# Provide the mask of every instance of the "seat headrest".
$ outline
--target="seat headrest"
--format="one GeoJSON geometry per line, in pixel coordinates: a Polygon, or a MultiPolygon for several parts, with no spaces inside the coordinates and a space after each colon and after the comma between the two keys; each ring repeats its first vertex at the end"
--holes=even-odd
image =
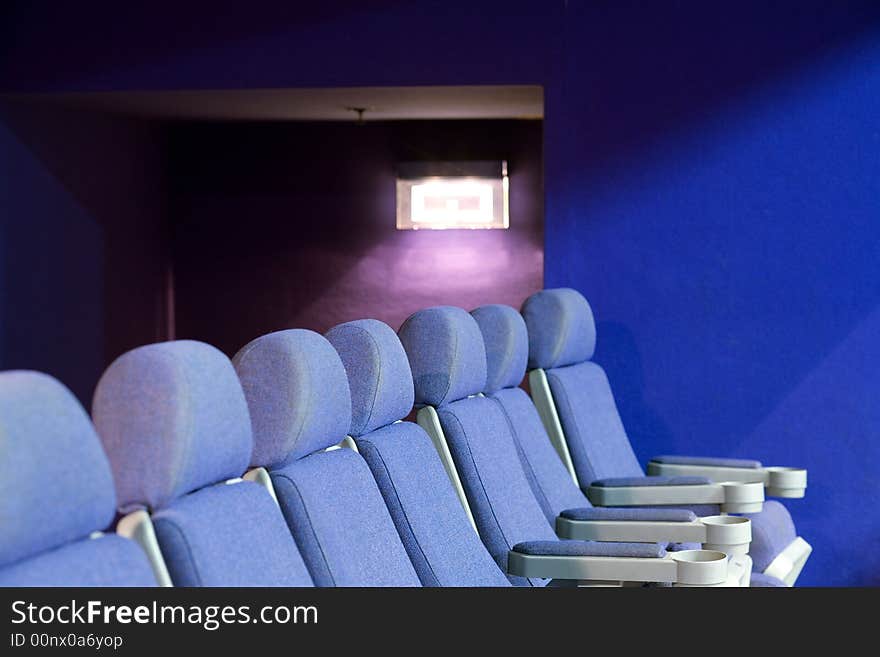
{"type": "Polygon", "coordinates": [[[414,382],[416,405],[439,406],[481,392],[486,385],[486,353],[479,327],[473,317],[463,309],[450,306],[439,306],[418,311],[409,317],[403,324],[398,333],[409,360],[414,382]]]}
{"type": "Polygon", "coordinates": [[[591,359],[595,351],[596,335],[593,313],[587,300],[576,290],[567,288],[541,290],[527,298],[522,307],[522,313],[527,327],[529,348],[529,369],[549,369],[583,362],[591,359]]]}
{"type": "Polygon", "coordinates": [[[248,464],[253,444],[248,410],[240,384],[229,359],[215,347],[199,341],[179,340],[142,346],[120,356],[104,372],[95,391],[92,410],[96,428],[109,458],[114,475],[119,507],[122,512],[144,507],[158,509],[189,492],[242,475],[248,464]]]}
{"type": "Polygon", "coordinates": [[[349,435],[358,437],[406,417],[413,407],[414,395],[412,375],[406,354],[396,334],[387,324],[372,318],[339,324],[324,335],[337,351],[345,368],[351,393],[352,420],[349,435]]]}
{"type": "Polygon", "coordinates": [[[88,415],[70,391],[52,376],[32,371],[8,371],[0,373],[0,529],[0,567],[87,536],[92,532],[105,529],[114,519],[115,498],[110,467],[88,415]]]}
{"type": "Polygon", "coordinates": [[[345,369],[333,346],[320,334],[304,329],[289,329],[268,334],[251,341],[234,356],[233,363],[240,379],[250,411],[254,437],[254,449],[251,461],[252,466],[272,467],[287,461],[297,459],[339,443],[348,433],[351,422],[351,400],[345,369]]]}
{"type": "Polygon", "coordinates": [[[490,393],[506,388],[518,386],[525,375],[528,358],[528,335],[525,322],[519,312],[510,306],[494,304],[478,307],[471,312],[481,331],[485,347],[487,360],[487,382],[483,392],[490,393]]]}

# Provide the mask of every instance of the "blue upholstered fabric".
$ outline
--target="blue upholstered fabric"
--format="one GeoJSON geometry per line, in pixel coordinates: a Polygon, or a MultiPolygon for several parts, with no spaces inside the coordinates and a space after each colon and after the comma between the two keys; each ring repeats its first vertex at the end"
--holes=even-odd
{"type": "MultiPolygon", "coordinates": [[[[533,493],[520,463],[509,426],[501,408],[489,398],[475,397],[456,401],[438,409],[438,415],[482,540],[503,571],[507,572],[507,553],[515,544],[528,540],[555,540],[555,535],[533,493]]],[[[522,585],[527,582],[521,578],[510,576],[511,582],[522,585]]],[[[542,580],[533,580],[531,584],[542,585],[542,580]]]]}
{"type": "Polygon", "coordinates": [[[750,580],[750,587],[788,587],[785,583],[777,578],[755,571],[753,571],[750,580]]]}
{"type": "Polygon", "coordinates": [[[529,344],[529,369],[550,369],[578,363],[591,359],[595,350],[596,338],[595,324],[592,311],[588,302],[579,292],[568,288],[542,290],[532,295],[523,303],[522,314],[527,325],[529,344]]]}
{"type": "MultiPolygon", "coordinates": [[[[645,477],[624,430],[606,375],[599,365],[590,361],[595,343],[595,328],[592,313],[586,300],[575,290],[544,290],[527,299],[522,310],[529,333],[529,368],[544,368],[577,476],[581,487],[615,478],[618,485],[650,485],[658,480],[645,477]],[[622,484],[623,478],[631,478],[628,484],[622,484]]],[[[751,515],[753,540],[750,549],[756,571],[762,570],[795,536],[795,529],[788,512],[777,501],[765,502],[763,512],[751,515]]],[[[693,511],[698,517],[719,513],[718,505],[655,506],[693,511]]],[[[753,467],[757,462],[713,458],[714,463],[742,467],[753,467]]],[[[678,463],[687,462],[689,457],[673,457],[678,463]]]]}
{"type": "Polygon", "coordinates": [[[345,369],[351,394],[352,418],[349,434],[354,437],[360,436],[407,416],[413,407],[414,399],[413,380],[407,357],[394,331],[388,325],[376,320],[369,319],[349,322],[332,328],[325,336],[339,354],[345,369]]]}
{"type": "Polygon", "coordinates": [[[753,561],[753,569],[760,572],[766,569],[776,556],[796,538],[796,533],[793,521],[786,507],[777,500],[765,500],[762,512],[744,515],[752,520],[752,542],[750,548],[750,555],[753,561]]]}
{"type": "Polygon", "coordinates": [[[591,482],[611,477],[639,477],[644,475],[630,444],[621,421],[604,371],[596,363],[585,362],[547,371],[548,382],[554,399],[576,473],[581,486],[585,487],[591,482]]]}
{"type": "Polygon", "coordinates": [[[666,551],[664,545],[653,543],[602,542],[577,540],[556,540],[554,541],[526,541],[513,546],[514,551],[527,555],[544,556],[581,556],[604,557],[659,558],[666,557],[666,551]]]}
{"type": "Polygon", "coordinates": [[[483,392],[488,394],[503,389],[519,385],[525,375],[528,358],[528,335],[525,323],[521,315],[513,307],[502,305],[485,305],[470,311],[479,326],[485,346],[487,363],[487,380],[483,392]]]}
{"type": "Polygon", "coordinates": [[[594,481],[589,485],[600,487],[644,487],[667,486],[692,485],[702,485],[709,484],[710,480],[706,477],[692,476],[642,476],[640,477],[613,477],[594,481]]]}
{"type": "Polygon", "coordinates": [[[535,495],[548,521],[553,525],[558,514],[565,509],[579,507],[589,507],[590,503],[574,482],[552,444],[533,403],[524,390],[517,388],[507,388],[493,393],[488,397],[501,407],[508,420],[520,461],[535,495]]]}
{"type": "Polygon", "coordinates": [[[427,586],[510,586],[509,581],[483,546],[469,521],[429,438],[417,424],[401,422],[374,431],[356,440],[358,449],[370,467],[411,560],[423,584],[427,586]]]}
{"type": "Polygon", "coordinates": [[[756,469],[761,468],[761,462],[756,460],[728,458],[702,457],[665,455],[664,456],[654,457],[652,461],[668,464],[693,465],[738,468],[756,469]]]}
{"type": "Polygon", "coordinates": [[[186,586],[303,586],[312,584],[282,516],[266,489],[249,481],[226,485],[218,482],[241,476],[250,461],[253,444],[247,403],[233,365],[219,350],[200,342],[182,341],[143,346],[119,357],[103,375],[95,395],[94,412],[101,437],[108,449],[124,508],[144,505],[152,509],[155,533],[174,584],[186,586]]]}
{"type": "Polygon", "coordinates": [[[155,532],[175,586],[312,586],[311,579],[278,507],[263,487],[249,480],[232,484],[220,484],[204,488],[176,500],[153,516],[155,532]]]}
{"type": "Polygon", "coordinates": [[[696,550],[704,548],[701,543],[693,542],[684,542],[682,543],[668,543],[666,546],[666,550],[669,552],[674,552],[690,550],[696,550]]]}
{"type": "Polygon", "coordinates": [[[12,563],[87,536],[92,532],[106,528],[113,520],[115,500],[110,468],[88,415],[67,388],[50,376],[32,371],[8,371],[0,373],[0,568],[12,563]]]}
{"type": "Polygon", "coordinates": [[[684,504],[678,504],[676,505],[655,505],[650,508],[663,509],[669,509],[684,510],[692,512],[698,517],[703,517],[713,515],[717,515],[721,513],[721,509],[719,504],[692,504],[688,505],[684,504]]]}
{"type": "Polygon", "coordinates": [[[568,519],[580,521],[606,520],[613,521],[644,521],[667,522],[693,522],[698,518],[693,512],[677,508],[673,509],[652,507],[648,508],[600,508],[583,507],[563,510],[559,515],[568,519]]]}
{"type": "MultiPolygon", "coordinates": [[[[144,553],[138,545],[130,540],[111,533],[94,539],[85,538],[77,541],[0,568],[0,587],[149,587],[157,585],[154,576],[144,553]]],[[[61,507],[60,500],[56,507],[61,507]]]]}
{"type": "Polygon", "coordinates": [[[175,498],[209,484],[241,475],[247,467],[252,447],[252,438],[247,406],[236,374],[228,358],[216,348],[201,342],[184,340],[147,345],[125,353],[114,361],[101,377],[94,396],[93,415],[98,432],[113,469],[119,508],[124,512],[143,506],[158,510],[175,498]]]}
{"type": "Polygon", "coordinates": [[[441,406],[452,401],[481,392],[486,385],[486,353],[479,327],[471,315],[462,309],[449,306],[441,306],[418,311],[409,317],[400,328],[398,335],[405,349],[412,372],[415,390],[415,401],[417,405],[441,406]]]}
{"type": "Polygon", "coordinates": [[[284,516],[305,560],[314,581],[319,586],[420,586],[420,581],[411,563],[367,464],[357,453],[348,449],[335,449],[291,461],[270,473],[284,516]]]}
{"type": "Polygon", "coordinates": [[[301,329],[291,329],[268,334],[251,341],[232,358],[249,406],[254,438],[254,448],[250,463],[255,466],[273,467],[289,459],[298,458],[336,444],[348,433],[351,423],[351,400],[344,367],[336,351],[324,337],[314,332],[301,329]]]}

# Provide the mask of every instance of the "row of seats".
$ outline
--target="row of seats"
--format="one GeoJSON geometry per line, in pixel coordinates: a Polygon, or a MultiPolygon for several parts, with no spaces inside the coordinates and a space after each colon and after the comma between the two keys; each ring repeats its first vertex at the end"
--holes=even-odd
{"type": "Polygon", "coordinates": [[[411,315],[397,333],[377,319],[346,322],[322,335],[298,328],[271,333],[246,344],[231,360],[209,344],[186,340],[147,345],[121,355],[103,374],[94,393],[91,419],[64,385],[44,374],[19,370],[0,375],[0,586],[56,586],[498,586],[601,582],[784,585],[783,579],[764,573],[797,538],[790,515],[777,501],[744,519],[724,520],[720,486],[704,477],[645,476],[624,433],[604,373],[591,361],[596,333],[589,305],[577,291],[564,289],[540,291],[527,300],[521,314],[508,306],[484,306],[470,313],[455,307],[428,308],[411,315]],[[545,377],[556,417],[537,407],[520,385],[528,369],[545,377]],[[721,534],[751,532],[751,559],[733,538],[730,552],[699,549],[718,543],[708,517],[720,518],[721,534]],[[634,494],[641,503],[597,509],[589,498],[592,491],[634,494]],[[670,492],[694,501],[694,491],[706,491],[707,504],[664,504],[670,492]],[[665,490],[649,507],[634,489],[665,490]],[[418,423],[404,421],[416,407],[418,423]]]}

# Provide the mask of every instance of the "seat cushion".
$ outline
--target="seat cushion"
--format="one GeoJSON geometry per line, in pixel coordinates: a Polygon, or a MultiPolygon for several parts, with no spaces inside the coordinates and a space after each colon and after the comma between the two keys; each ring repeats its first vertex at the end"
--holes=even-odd
{"type": "MultiPolygon", "coordinates": [[[[528,540],[556,540],[555,533],[532,492],[516,451],[512,434],[502,409],[493,401],[484,397],[474,397],[457,401],[438,409],[438,415],[482,540],[502,570],[507,573],[507,553],[515,544],[528,540]]],[[[518,585],[528,585],[530,581],[510,575],[511,582],[518,585]]],[[[543,586],[543,579],[530,583],[543,586]]]]}
{"type": "Polygon", "coordinates": [[[156,581],[146,555],[137,544],[126,538],[113,534],[109,534],[92,539],[87,538],[12,564],[0,569],[0,587],[156,587],[156,581]]]}
{"type": "Polygon", "coordinates": [[[485,348],[479,326],[470,314],[463,309],[451,306],[439,306],[418,311],[409,317],[399,329],[398,335],[407,355],[413,375],[416,404],[438,406],[482,392],[486,384],[486,359],[485,348]]]}
{"type": "Polygon", "coordinates": [[[588,302],[579,292],[570,288],[559,288],[540,291],[530,296],[523,304],[522,313],[528,330],[529,342],[529,369],[548,369],[583,362],[592,358],[596,342],[596,332],[593,314],[588,302]]]}
{"type": "Polygon", "coordinates": [[[783,504],[775,500],[768,500],[764,502],[762,511],[754,514],[745,514],[752,522],[752,542],[750,548],[750,555],[753,560],[753,571],[763,572],[783,549],[793,542],[797,536],[795,527],[790,514],[783,504]]]}
{"type": "Polygon", "coordinates": [[[226,586],[235,587],[274,586],[312,586],[309,574],[277,506],[264,488],[252,482],[245,481],[233,484],[220,484],[202,489],[177,500],[153,517],[155,531],[174,586],[226,586]]]}
{"type": "Polygon", "coordinates": [[[548,521],[553,524],[560,512],[567,508],[587,507],[591,504],[575,483],[552,444],[533,403],[524,390],[517,388],[506,388],[488,396],[502,408],[510,427],[520,461],[535,495],[548,521]]]}
{"type": "Polygon", "coordinates": [[[685,456],[666,455],[664,456],[655,457],[651,460],[660,463],[668,464],[691,465],[721,467],[756,469],[761,468],[761,462],[756,460],[728,458],[685,456]]]}
{"type": "Polygon", "coordinates": [[[112,521],[115,507],[115,495],[110,467],[88,415],[70,391],[62,384],[48,375],[32,371],[8,371],[0,373],[0,567],[4,566],[86,537],[93,531],[105,529],[112,521]]]}
{"type": "Polygon", "coordinates": [[[246,398],[253,429],[253,451],[250,461],[251,466],[273,468],[290,459],[299,458],[337,444],[348,433],[351,423],[351,400],[345,369],[335,349],[322,335],[305,329],[291,329],[271,333],[255,339],[242,348],[232,359],[246,398]]]}
{"type": "Polygon", "coordinates": [[[326,337],[338,353],[345,369],[351,394],[352,419],[349,435],[357,437],[406,417],[412,409],[414,401],[413,379],[406,354],[396,334],[387,324],[373,319],[366,319],[349,322],[336,326],[326,333],[326,337]]]}
{"type": "Polygon", "coordinates": [[[349,449],[337,449],[317,453],[285,465],[271,472],[272,481],[287,523],[296,540],[315,582],[319,586],[420,586],[420,581],[403,545],[368,466],[361,456],[349,449]]]}
{"type": "Polygon", "coordinates": [[[591,482],[590,486],[603,487],[645,487],[668,486],[701,485],[705,485],[711,483],[709,479],[705,477],[695,476],[643,476],[639,477],[615,477],[603,479],[591,482]]]}
{"type": "Polygon", "coordinates": [[[590,361],[578,364],[546,371],[547,377],[579,483],[583,487],[594,481],[612,477],[639,477],[644,475],[630,444],[619,415],[606,375],[600,366],[590,361]]]}
{"type": "Polygon", "coordinates": [[[575,540],[564,540],[548,541],[528,541],[520,543],[514,546],[513,550],[523,554],[539,556],[581,556],[604,557],[644,558],[662,558],[666,556],[666,551],[664,545],[656,543],[606,542],[575,540]]]}
{"type": "Polygon", "coordinates": [[[509,306],[495,304],[482,306],[471,311],[471,315],[476,321],[482,334],[486,351],[487,369],[487,380],[483,392],[487,394],[506,388],[511,388],[519,385],[525,375],[528,358],[528,336],[526,326],[522,317],[516,310],[509,306]]]}
{"type": "Polygon", "coordinates": [[[358,450],[370,467],[413,564],[423,584],[429,586],[511,586],[509,581],[485,548],[471,525],[433,446],[420,426],[406,422],[401,422],[383,428],[357,439],[358,450]]]}
{"type": "Polygon", "coordinates": [[[241,475],[247,467],[253,446],[250,419],[241,386],[229,358],[212,346],[199,341],[181,340],[143,346],[123,354],[108,367],[97,385],[92,406],[95,424],[113,469],[119,509],[124,513],[138,508],[161,509],[173,500],[197,489],[241,475]]]}
{"type": "Polygon", "coordinates": [[[758,572],[753,571],[750,578],[750,587],[786,587],[789,586],[777,578],[758,572]]]}
{"type": "Polygon", "coordinates": [[[560,513],[560,517],[578,521],[593,521],[598,520],[621,521],[688,522],[693,522],[698,517],[691,511],[682,509],[656,508],[583,508],[565,509],[560,513]]]}

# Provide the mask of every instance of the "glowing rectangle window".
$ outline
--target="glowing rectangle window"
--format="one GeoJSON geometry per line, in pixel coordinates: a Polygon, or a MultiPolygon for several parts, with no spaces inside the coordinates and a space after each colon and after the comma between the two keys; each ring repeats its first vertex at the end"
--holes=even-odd
{"type": "Polygon", "coordinates": [[[445,163],[412,163],[399,165],[397,184],[397,229],[476,229],[509,228],[508,192],[509,186],[505,162],[483,162],[445,163]],[[441,175],[424,175],[431,173],[441,175]]]}

